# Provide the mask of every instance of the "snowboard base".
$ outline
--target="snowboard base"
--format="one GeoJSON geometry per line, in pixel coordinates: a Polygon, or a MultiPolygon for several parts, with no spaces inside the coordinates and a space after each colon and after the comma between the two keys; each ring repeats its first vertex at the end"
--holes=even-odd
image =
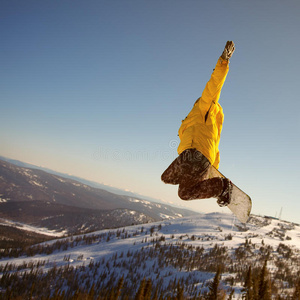
{"type": "MultiPolygon", "coordinates": [[[[252,206],[252,202],[250,197],[244,192],[234,184],[231,185],[233,185],[232,190],[231,201],[229,205],[227,206],[237,218],[240,222],[245,223],[248,221],[252,206]]],[[[211,166],[211,171],[209,175],[209,178],[218,177],[226,177],[221,173],[215,168],[211,166]]]]}

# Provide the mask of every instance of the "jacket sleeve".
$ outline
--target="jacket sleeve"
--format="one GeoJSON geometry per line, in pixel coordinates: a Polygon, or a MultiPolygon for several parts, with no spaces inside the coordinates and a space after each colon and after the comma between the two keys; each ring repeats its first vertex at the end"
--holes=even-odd
{"type": "Polygon", "coordinates": [[[213,166],[218,170],[219,169],[220,159],[220,153],[219,150],[216,154],[215,162],[214,162],[213,166]]]}
{"type": "Polygon", "coordinates": [[[213,103],[217,103],[220,97],[221,91],[222,88],[229,70],[229,61],[223,60],[220,57],[213,72],[210,79],[207,83],[204,90],[198,103],[200,109],[203,116],[205,116],[208,111],[213,103]]]}

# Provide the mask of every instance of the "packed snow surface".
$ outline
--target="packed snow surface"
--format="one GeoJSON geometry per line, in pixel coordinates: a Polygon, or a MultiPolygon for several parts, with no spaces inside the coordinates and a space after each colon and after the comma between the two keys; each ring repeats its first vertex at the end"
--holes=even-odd
{"type": "MultiPolygon", "coordinates": [[[[150,239],[150,229],[154,226],[161,226],[157,236],[165,235],[166,242],[175,243],[179,241],[183,241],[188,244],[209,248],[214,244],[218,243],[229,248],[235,248],[244,243],[246,238],[251,240],[252,244],[261,243],[275,247],[283,243],[296,249],[300,250],[300,225],[273,219],[266,219],[262,217],[255,217],[254,221],[245,225],[237,221],[233,215],[222,213],[212,213],[198,216],[166,220],[147,224],[131,226],[126,227],[126,231],[130,238],[122,239],[115,238],[109,241],[71,248],[66,251],[56,252],[47,256],[47,260],[54,261],[59,264],[65,264],[63,260],[66,254],[76,258],[80,254],[86,259],[93,257],[94,260],[101,258],[110,256],[117,252],[135,251],[145,246],[142,241],[148,236],[150,239]],[[136,235],[136,231],[140,231],[143,227],[143,234],[136,235]],[[192,241],[190,238],[192,236],[198,237],[192,241]],[[232,239],[225,239],[230,234],[232,239]]],[[[41,259],[40,254],[36,257],[14,259],[4,259],[0,260],[0,264],[5,264],[13,260],[14,263],[21,263],[27,260],[41,259]]],[[[115,229],[103,230],[84,235],[86,236],[101,235],[108,233],[114,233],[122,229],[115,229]]],[[[51,231],[41,230],[39,232],[50,235],[51,231]]],[[[50,244],[57,241],[53,240],[43,244],[50,244]]],[[[81,262],[74,260],[74,264],[81,264],[81,262]]],[[[57,235],[57,232],[52,232],[53,235],[57,235]]]]}

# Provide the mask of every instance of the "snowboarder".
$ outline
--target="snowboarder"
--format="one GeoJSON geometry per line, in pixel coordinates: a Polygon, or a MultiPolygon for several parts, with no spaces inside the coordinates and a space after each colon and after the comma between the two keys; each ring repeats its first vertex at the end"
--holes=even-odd
{"type": "Polygon", "coordinates": [[[183,120],[179,130],[180,143],[177,151],[179,155],[165,171],[161,177],[162,181],[168,184],[179,184],[178,195],[183,200],[188,200],[209,198],[213,197],[218,199],[217,202],[220,206],[226,206],[230,203],[230,199],[232,184],[229,179],[217,177],[210,178],[211,170],[212,166],[218,169],[220,160],[219,149],[218,149],[224,116],[222,108],[218,101],[219,101],[221,90],[229,70],[229,61],[235,49],[235,45],[232,41],[228,41],[221,56],[218,60],[215,68],[200,98],[198,98],[188,116],[183,120]]]}

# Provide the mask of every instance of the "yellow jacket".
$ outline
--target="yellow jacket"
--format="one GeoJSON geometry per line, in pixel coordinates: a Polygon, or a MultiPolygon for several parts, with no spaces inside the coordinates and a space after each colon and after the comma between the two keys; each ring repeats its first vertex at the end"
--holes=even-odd
{"type": "Polygon", "coordinates": [[[182,123],[179,130],[180,143],[178,149],[178,154],[182,153],[185,150],[191,148],[195,148],[203,154],[210,162],[214,167],[218,168],[219,166],[220,158],[219,149],[218,149],[224,116],[222,107],[218,102],[221,92],[222,87],[225,81],[229,68],[229,62],[220,58],[217,63],[215,68],[200,98],[195,103],[191,111],[182,123]]]}

